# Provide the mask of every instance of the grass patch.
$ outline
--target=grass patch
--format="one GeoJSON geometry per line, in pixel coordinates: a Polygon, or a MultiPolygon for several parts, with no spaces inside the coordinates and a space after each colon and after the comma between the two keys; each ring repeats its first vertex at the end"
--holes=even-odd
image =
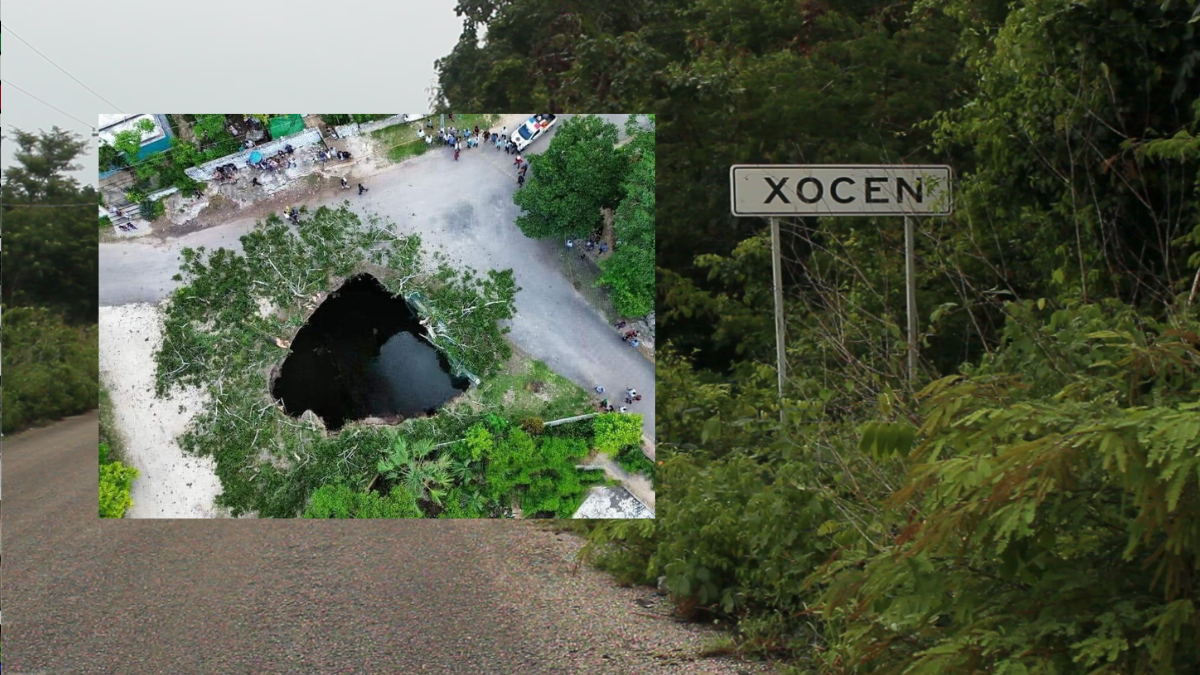
{"type": "Polygon", "coordinates": [[[570,279],[573,287],[583,295],[589,305],[600,312],[608,322],[615,325],[621,318],[607,289],[599,285],[602,273],[595,261],[594,253],[588,254],[587,260],[580,260],[578,248],[569,250],[564,247],[560,252],[560,263],[565,275],[570,279]]]}
{"type": "Polygon", "coordinates": [[[738,644],[735,638],[730,635],[724,634],[709,638],[699,647],[698,655],[702,657],[710,657],[727,656],[736,654],[739,650],[738,644]]]}
{"type": "Polygon", "coordinates": [[[109,217],[105,216],[101,216],[99,219],[99,232],[107,232],[111,231],[112,227],[112,223],[109,217]]]}
{"type": "Polygon", "coordinates": [[[99,390],[99,435],[100,443],[107,448],[106,457],[111,461],[124,461],[124,445],[123,440],[115,425],[112,400],[106,388],[101,384],[99,390]]]}
{"type": "MultiPolygon", "coordinates": [[[[379,150],[393,162],[399,161],[424,154],[432,147],[419,137],[416,130],[423,128],[424,120],[390,126],[371,133],[371,138],[379,145],[379,150]]],[[[481,130],[495,122],[499,115],[458,115],[453,122],[447,122],[447,125],[463,126],[471,128],[478,125],[481,130]]]]}
{"type": "Polygon", "coordinates": [[[579,386],[554,372],[544,363],[519,352],[506,365],[505,369],[482,383],[473,393],[469,400],[486,410],[493,411],[502,410],[505,415],[513,419],[537,417],[547,421],[591,412],[588,393],[579,386]]]}

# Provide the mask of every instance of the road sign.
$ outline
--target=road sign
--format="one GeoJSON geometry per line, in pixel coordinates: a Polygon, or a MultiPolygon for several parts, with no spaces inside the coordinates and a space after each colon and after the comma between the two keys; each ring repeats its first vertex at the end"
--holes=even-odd
{"type": "Polygon", "coordinates": [[[935,165],[733,165],[730,170],[732,215],[740,217],[755,216],[947,216],[952,214],[952,171],[949,166],[935,165]]]}
{"type": "Polygon", "coordinates": [[[908,375],[915,384],[918,346],[914,249],[915,232],[911,216],[944,217],[952,214],[952,168],[944,165],[735,165],[730,168],[732,214],[736,217],[768,217],[771,226],[777,357],[777,368],[781,425],[785,424],[784,393],[786,366],[781,268],[781,241],[779,217],[787,216],[904,216],[905,235],[908,375]]]}

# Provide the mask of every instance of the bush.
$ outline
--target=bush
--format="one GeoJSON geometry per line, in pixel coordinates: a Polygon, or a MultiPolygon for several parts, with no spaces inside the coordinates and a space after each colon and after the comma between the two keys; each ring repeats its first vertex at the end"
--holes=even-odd
{"type": "MultiPolygon", "coordinates": [[[[99,512],[101,518],[122,518],[127,510],[132,504],[130,490],[133,480],[137,478],[139,474],[135,468],[125,466],[119,462],[112,462],[101,465],[99,479],[99,512]]],[[[107,449],[102,446],[102,455],[106,455],[107,449]]]]}
{"type": "Polygon", "coordinates": [[[40,423],[84,412],[96,408],[98,393],[98,348],[96,327],[68,327],[55,313],[39,308],[4,308],[0,322],[3,326],[3,369],[9,373],[9,378],[0,389],[3,432],[9,433],[40,423]]]}
{"type": "Polygon", "coordinates": [[[388,114],[328,114],[320,116],[323,122],[328,125],[337,126],[354,123],[361,124],[387,118],[393,116],[388,114]]]}
{"type": "Polygon", "coordinates": [[[478,462],[490,453],[494,446],[495,442],[493,435],[481,424],[477,423],[469,428],[466,434],[466,439],[462,442],[466,450],[466,454],[471,461],[478,462]]]}
{"type": "Polygon", "coordinates": [[[655,473],[655,465],[653,461],[648,458],[640,447],[628,446],[620,452],[615,459],[622,469],[631,474],[641,474],[647,477],[653,485],[655,473]]]}
{"type": "Polygon", "coordinates": [[[641,415],[614,413],[600,414],[595,418],[593,425],[595,436],[594,448],[599,452],[617,457],[622,449],[633,446],[640,447],[642,440],[642,419],[641,415]]]}
{"type": "Polygon", "coordinates": [[[157,200],[143,199],[139,204],[139,213],[142,218],[147,221],[152,221],[156,220],[165,214],[165,205],[162,200],[157,200]]]}
{"type": "Polygon", "coordinates": [[[544,430],[544,423],[542,419],[538,417],[532,417],[521,420],[521,428],[527,433],[531,435],[541,435],[544,430]]]}
{"type": "Polygon", "coordinates": [[[303,518],[374,518],[378,519],[417,518],[424,517],[412,494],[399,485],[385,496],[375,492],[359,492],[341,484],[323,486],[313,493],[309,506],[303,514],[303,518]]]}
{"type": "Polygon", "coordinates": [[[585,440],[565,437],[541,436],[536,439],[521,428],[515,428],[501,441],[495,445],[490,455],[486,457],[486,479],[489,499],[503,505],[509,504],[515,496],[527,517],[551,516],[569,518],[582,502],[588,485],[595,482],[597,478],[575,469],[576,460],[588,455],[588,446],[585,440]]]}

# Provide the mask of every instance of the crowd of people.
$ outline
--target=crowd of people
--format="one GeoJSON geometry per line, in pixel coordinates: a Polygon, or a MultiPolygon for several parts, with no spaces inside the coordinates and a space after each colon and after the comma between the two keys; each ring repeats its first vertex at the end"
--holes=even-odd
{"type": "MultiPolygon", "coordinates": [[[[618,412],[624,414],[629,412],[629,406],[642,400],[642,396],[635,389],[630,387],[626,391],[624,399],[624,405],[617,407],[612,404],[608,398],[603,398],[598,404],[600,412],[618,412]]],[[[606,389],[602,386],[596,386],[595,390],[597,394],[603,395],[606,389]]]]}
{"type": "Polygon", "coordinates": [[[417,132],[418,138],[425,141],[428,145],[439,144],[457,151],[467,149],[480,148],[490,144],[497,150],[503,149],[507,154],[519,153],[504,126],[500,132],[482,129],[477,125],[472,128],[459,128],[455,126],[439,127],[435,136],[432,127],[432,122],[425,125],[431,130],[427,133],[423,127],[417,126],[417,132]]]}

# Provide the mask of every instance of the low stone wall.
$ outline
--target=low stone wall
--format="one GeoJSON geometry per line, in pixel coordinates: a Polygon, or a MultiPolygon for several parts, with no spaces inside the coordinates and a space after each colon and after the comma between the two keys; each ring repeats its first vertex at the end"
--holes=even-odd
{"type": "Polygon", "coordinates": [[[383,119],[361,124],[356,123],[333,127],[338,137],[346,137],[364,135],[388,127],[402,124],[418,122],[418,120],[407,122],[405,120],[406,115],[400,114],[383,119]]]}
{"type": "Polygon", "coordinates": [[[200,181],[206,181],[211,180],[217,167],[232,163],[240,169],[248,167],[250,155],[254,152],[260,152],[265,159],[273,156],[290,144],[296,150],[320,144],[324,141],[318,129],[307,129],[300,133],[271,141],[263,145],[241,151],[204,164],[199,167],[189,168],[185,172],[190,178],[200,181]]]}

